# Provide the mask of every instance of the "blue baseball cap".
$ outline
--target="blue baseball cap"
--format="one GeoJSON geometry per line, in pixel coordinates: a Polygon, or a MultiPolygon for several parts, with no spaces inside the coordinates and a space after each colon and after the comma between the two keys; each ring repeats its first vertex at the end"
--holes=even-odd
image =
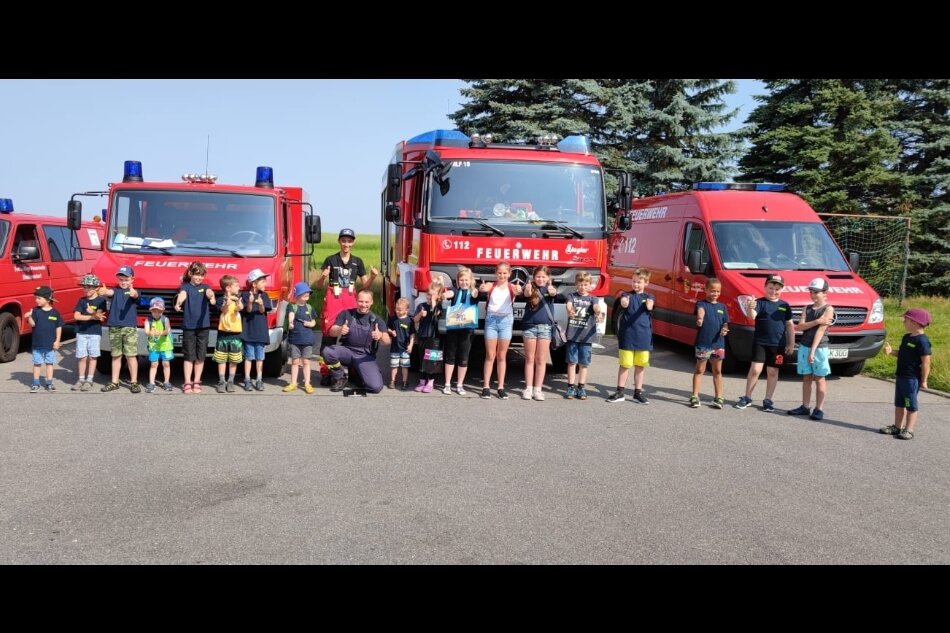
{"type": "Polygon", "coordinates": [[[294,296],[297,297],[307,293],[312,293],[312,289],[307,282],[298,282],[294,287],[294,296]]]}
{"type": "Polygon", "coordinates": [[[345,237],[349,237],[355,239],[355,233],[352,229],[348,228],[343,228],[339,234],[338,239],[345,237]]]}
{"type": "Polygon", "coordinates": [[[132,266],[121,266],[117,271],[116,275],[122,275],[130,277],[134,277],[134,272],[132,266]]]}

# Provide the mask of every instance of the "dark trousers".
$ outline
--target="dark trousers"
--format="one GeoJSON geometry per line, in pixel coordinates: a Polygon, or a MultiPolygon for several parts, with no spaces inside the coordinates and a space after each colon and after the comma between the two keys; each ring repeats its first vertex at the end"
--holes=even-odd
{"type": "Polygon", "coordinates": [[[374,393],[378,393],[382,391],[384,384],[381,372],[377,364],[376,355],[356,352],[342,345],[329,345],[323,351],[324,360],[331,371],[331,375],[334,380],[346,379],[347,375],[342,367],[355,367],[364,383],[366,389],[374,393]]]}

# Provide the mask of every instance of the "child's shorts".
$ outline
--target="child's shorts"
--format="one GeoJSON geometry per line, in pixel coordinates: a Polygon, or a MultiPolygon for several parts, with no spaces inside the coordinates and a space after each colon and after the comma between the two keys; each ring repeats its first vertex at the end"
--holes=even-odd
{"type": "Polygon", "coordinates": [[[522,335],[523,339],[551,340],[552,334],[552,325],[548,324],[535,324],[537,325],[532,325],[523,331],[522,335]]]}
{"type": "Polygon", "coordinates": [[[76,334],[76,358],[79,359],[87,357],[98,358],[100,355],[100,347],[101,335],[85,334],[76,334]]]}
{"type": "Polygon", "coordinates": [[[759,344],[754,344],[752,362],[759,363],[764,363],[766,367],[771,367],[776,368],[785,365],[784,348],[779,346],[766,346],[759,344]]]}
{"type": "Polygon", "coordinates": [[[585,367],[590,365],[592,354],[592,344],[572,341],[568,341],[566,345],[566,360],[567,364],[578,364],[585,367]]]}
{"type": "Polygon", "coordinates": [[[203,362],[207,351],[209,336],[209,331],[206,327],[199,329],[184,329],[182,333],[182,349],[184,360],[189,361],[195,361],[200,360],[203,362]]]}
{"type": "Polygon", "coordinates": [[[111,327],[109,331],[109,336],[111,348],[111,355],[113,358],[121,356],[137,356],[138,348],[138,341],[137,328],[129,326],[124,327],[111,327]]]}
{"type": "Polygon", "coordinates": [[[312,345],[301,346],[294,344],[290,344],[290,355],[291,359],[296,359],[300,358],[309,359],[312,355],[313,349],[312,345]]]}
{"type": "Polygon", "coordinates": [[[407,351],[390,353],[390,368],[404,367],[410,367],[410,355],[407,351]]]}
{"type": "Polygon", "coordinates": [[[245,360],[252,361],[258,360],[263,361],[265,358],[265,344],[261,343],[251,343],[244,341],[243,346],[245,360]]]}
{"type": "Polygon", "coordinates": [[[815,356],[814,363],[808,363],[808,356],[811,348],[803,346],[799,346],[797,360],[797,373],[800,375],[813,375],[817,377],[824,377],[830,375],[830,365],[828,361],[829,351],[827,347],[818,347],[815,351],[815,356]]]}
{"type": "Polygon", "coordinates": [[[695,358],[698,360],[707,360],[720,361],[724,359],[725,353],[725,348],[720,348],[700,347],[698,346],[693,349],[695,349],[695,358]]]}
{"type": "Polygon", "coordinates": [[[213,357],[214,361],[219,364],[226,363],[240,363],[243,359],[243,343],[240,339],[240,334],[226,334],[219,332],[213,357]]]}
{"type": "Polygon", "coordinates": [[[43,364],[52,365],[56,363],[56,354],[55,350],[34,349],[32,352],[33,364],[35,365],[39,365],[43,364]]]}
{"type": "Polygon", "coordinates": [[[173,352],[169,350],[165,351],[150,351],[148,357],[149,362],[157,362],[161,360],[166,361],[171,361],[174,356],[173,352]]]}
{"type": "Polygon", "coordinates": [[[911,412],[916,412],[918,409],[918,401],[919,381],[917,378],[903,377],[896,377],[895,398],[894,404],[896,408],[903,408],[911,412]]]}
{"type": "Polygon", "coordinates": [[[488,314],[485,319],[484,336],[485,340],[511,340],[513,333],[513,325],[514,319],[512,314],[503,316],[488,314]]]}
{"type": "Polygon", "coordinates": [[[641,367],[649,367],[649,362],[650,352],[645,350],[629,350],[619,349],[619,365],[624,368],[629,368],[634,366],[641,367]]]}

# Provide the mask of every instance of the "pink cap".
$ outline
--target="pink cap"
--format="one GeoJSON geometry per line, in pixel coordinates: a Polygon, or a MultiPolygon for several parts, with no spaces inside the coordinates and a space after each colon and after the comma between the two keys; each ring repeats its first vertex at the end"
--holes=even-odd
{"type": "Polygon", "coordinates": [[[932,321],[930,313],[926,310],[921,308],[913,308],[906,311],[902,316],[909,318],[924,327],[928,326],[932,321]]]}

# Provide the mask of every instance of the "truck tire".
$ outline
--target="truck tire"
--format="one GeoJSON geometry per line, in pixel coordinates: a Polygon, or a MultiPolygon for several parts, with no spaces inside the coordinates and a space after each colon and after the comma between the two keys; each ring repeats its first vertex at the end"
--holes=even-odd
{"type": "Polygon", "coordinates": [[[852,377],[861,373],[865,365],[865,360],[861,360],[847,363],[837,364],[831,365],[832,371],[838,375],[846,377],[852,377]]]}
{"type": "Polygon", "coordinates": [[[19,351],[20,337],[20,333],[17,321],[14,315],[8,312],[3,312],[0,316],[0,362],[10,362],[14,360],[19,351]]]}

